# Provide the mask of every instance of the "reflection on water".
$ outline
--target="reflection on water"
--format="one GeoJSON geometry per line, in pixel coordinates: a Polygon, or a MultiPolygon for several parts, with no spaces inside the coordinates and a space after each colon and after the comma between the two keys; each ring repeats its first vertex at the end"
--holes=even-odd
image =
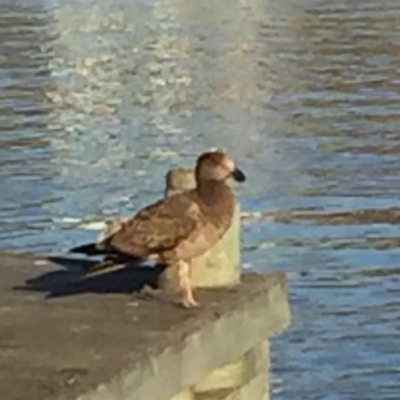
{"type": "Polygon", "coordinates": [[[180,0],[138,1],[18,0],[0,6],[0,158],[2,186],[0,193],[0,247],[52,252],[59,251],[96,235],[64,223],[70,217],[100,218],[129,213],[162,195],[165,171],[173,166],[192,163],[196,154],[212,146],[221,146],[232,152],[251,178],[247,185],[238,188],[244,210],[258,212],[243,219],[244,240],[243,249],[244,266],[258,270],[282,269],[288,272],[294,319],[290,331],[274,342],[274,399],[399,399],[400,353],[396,346],[400,336],[399,212],[400,126],[399,28],[400,4],[397,0],[369,0],[362,2],[311,0],[242,0],[238,2],[180,0]]]}
{"type": "Polygon", "coordinates": [[[42,7],[33,4],[23,7],[17,4],[0,5],[0,166],[1,187],[0,196],[0,236],[3,247],[24,245],[24,238],[30,236],[34,237],[48,227],[51,222],[50,216],[43,212],[43,207],[55,200],[49,184],[54,171],[48,165],[53,153],[49,143],[47,127],[47,116],[51,109],[51,104],[46,101],[45,91],[50,83],[49,79],[51,72],[48,67],[49,55],[44,48],[49,39],[48,27],[49,19],[42,7]]]}

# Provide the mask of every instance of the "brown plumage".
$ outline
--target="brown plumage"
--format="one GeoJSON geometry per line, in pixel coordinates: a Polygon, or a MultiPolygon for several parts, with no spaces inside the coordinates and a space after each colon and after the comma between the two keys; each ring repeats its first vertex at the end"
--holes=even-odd
{"type": "Polygon", "coordinates": [[[185,307],[195,306],[199,304],[194,300],[188,274],[188,270],[191,260],[201,255],[216,243],[224,234],[230,226],[234,212],[235,200],[234,193],[226,181],[231,177],[240,182],[246,180],[243,172],[236,168],[230,157],[222,151],[212,151],[203,154],[198,158],[195,169],[196,188],[161,200],[139,211],[133,218],[123,220],[116,225],[111,227],[101,242],[72,249],[73,252],[83,252],[87,254],[104,254],[119,258],[129,257],[146,259],[150,258],[157,262],[169,265],[179,265],[180,286],[183,295],[182,302],[185,307]]]}

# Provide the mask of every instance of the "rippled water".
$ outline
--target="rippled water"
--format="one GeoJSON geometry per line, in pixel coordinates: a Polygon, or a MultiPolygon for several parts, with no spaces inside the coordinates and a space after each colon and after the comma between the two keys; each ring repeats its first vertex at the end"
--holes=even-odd
{"type": "Polygon", "coordinates": [[[163,194],[165,170],[177,165],[191,164],[198,153],[212,146],[222,146],[235,155],[251,179],[245,186],[237,187],[244,210],[262,212],[261,216],[244,220],[243,255],[245,266],[259,271],[286,270],[289,278],[293,320],[290,330],[274,341],[274,399],[330,399],[400,399],[400,228],[400,154],[400,4],[398,0],[332,1],[317,0],[241,1],[150,0],[146,1],[110,0],[16,0],[0,4],[0,219],[0,248],[58,252],[97,234],[77,228],[70,218],[92,218],[128,214],[163,194]]]}

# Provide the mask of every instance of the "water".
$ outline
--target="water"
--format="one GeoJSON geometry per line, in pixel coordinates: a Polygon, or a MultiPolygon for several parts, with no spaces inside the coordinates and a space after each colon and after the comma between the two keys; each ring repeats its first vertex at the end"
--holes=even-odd
{"type": "Polygon", "coordinates": [[[69,218],[99,218],[128,214],[163,194],[165,170],[178,165],[190,165],[198,153],[212,146],[222,146],[233,154],[251,179],[237,190],[244,210],[271,212],[275,217],[246,220],[243,225],[243,260],[245,267],[259,271],[284,270],[288,275],[293,316],[291,329],[273,342],[274,399],[385,400],[400,398],[400,255],[399,202],[400,176],[400,30],[400,3],[396,0],[337,1],[299,0],[184,1],[180,0],[140,1],[18,0],[0,3],[0,176],[0,248],[60,253],[70,246],[92,238],[97,234],[77,228],[69,218]]]}

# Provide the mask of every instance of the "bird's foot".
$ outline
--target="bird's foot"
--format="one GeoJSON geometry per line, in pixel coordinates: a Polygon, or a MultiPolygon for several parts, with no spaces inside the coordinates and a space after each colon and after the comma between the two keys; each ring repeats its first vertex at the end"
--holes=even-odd
{"type": "Polygon", "coordinates": [[[180,303],[182,304],[184,308],[196,308],[200,307],[200,303],[198,302],[193,298],[183,298],[180,303]]]}
{"type": "Polygon", "coordinates": [[[143,287],[139,292],[140,293],[135,293],[135,296],[139,295],[139,297],[144,298],[152,298],[157,297],[158,294],[159,296],[160,291],[151,287],[151,286],[146,284],[143,287]]]}

